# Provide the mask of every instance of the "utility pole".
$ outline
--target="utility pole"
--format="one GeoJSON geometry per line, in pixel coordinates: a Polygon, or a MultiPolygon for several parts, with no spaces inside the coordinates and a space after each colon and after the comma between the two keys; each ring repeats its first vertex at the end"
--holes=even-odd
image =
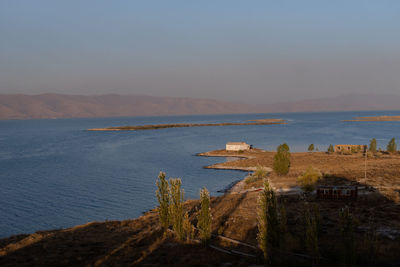
{"type": "Polygon", "coordinates": [[[367,175],[367,148],[366,147],[364,148],[365,154],[365,172],[364,179],[364,183],[366,183],[367,175]]]}

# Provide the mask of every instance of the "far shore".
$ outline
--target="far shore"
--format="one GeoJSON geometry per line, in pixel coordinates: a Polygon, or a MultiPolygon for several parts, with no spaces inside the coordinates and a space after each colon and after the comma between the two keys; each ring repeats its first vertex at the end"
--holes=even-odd
{"type": "Polygon", "coordinates": [[[251,120],[251,122],[241,123],[207,123],[203,124],[189,123],[165,124],[148,125],[126,126],[111,127],[103,128],[99,128],[87,129],[90,131],[124,131],[147,130],[152,130],[170,128],[193,127],[219,126],[226,126],[261,125],[285,124],[286,124],[286,121],[282,119],[261,119],[257,120],[251,120]]]}
{"type": "Polygon", "coordinates": [[[351,120],[342,120],[345,122],[370,122],[377,121],[381,122],[386,121],[400,121],[400,116],[373,116],[371,117],[357,117],[351,120]]]}

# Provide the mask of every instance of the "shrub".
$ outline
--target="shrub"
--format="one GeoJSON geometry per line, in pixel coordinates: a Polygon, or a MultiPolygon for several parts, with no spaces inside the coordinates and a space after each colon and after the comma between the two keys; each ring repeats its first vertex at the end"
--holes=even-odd
{"type": "Polygon", "coordinates": [[[183,189],[181,189],[181,179],[179,178],[174,178],[176,179],[171,178],[170,180],[169,178],[170,188],[170,204],[169,209],[170,217],[174,232],[176,233],[177,237],[179,240],[183,240],[185,236],[184,237],[183,224],[183,208],[182,204],[184,195],[183,189]]]}
{"type": "Polygon", "coordinates": [[[245,183],[248,184],[249,184],[257,181],[267,177],[268,173],[266,169],[262,166],[261,165],[257,165],[256,170],[253,174],[247,177],[246,176],[245,183]]]}
{"type": "Polygon", "coordinates": [[[314,151],[314,144],[310,144],[308,148],[309,153],[310,152],[314,151]]]}
{"type": "Polygon", "coordinates": [[[280,145],[277,147],[277,152],[290,152],[290,150],[289,146],[285,143],[280,145]]]}
{"type": "Polygon", "coordinates": [[[258,177],[256,177],[252,175],[248,176],[247,176],[244,181],[246,184],[250,184],[259,180],[258,177]]]}
{"type": "Polygon", "coordinates": [[[303,175],[298,177],[298,181],[305,192],[311,192],[315,189],[315,185],[322,176],[321,172],[317,169],[310,166],[307,169],[304,173],[303,175]]]}
{"type": "Polygon", "coordinates": [[[186,240],[193,239],[194,239],[195,228],[194,227],[191,223],[189,219],[188,213],[186,212],[183,219],[183,229],[184,235],[186,239],[186,240]]]}
{"type": "Polygon", "coordinates": [[[282,230],[278,214],[277,203],[275,194],[273,190],[269,185],[268,181],[264,181],[264,190],[260,194],[258,200],[258,214],[257,218],[258,222],[258,232],[257,236],[258,244],[263,253],[264,258],[266,262],[270,261],[273,254],[272,253],[273,249],[279,247],[280,243],[281,236],[280,234],[282,230]]]}
{"type": "Polygon", "coordinates": [[[286,143],[281,145],[277,147],[277,152],[274,157],[273,168],[275,172],[279,175],[284,175],[288,173],[289,172],[290,164],[290,154],[288,145],[286,143]]]}
{"type": "Polygon", "coordinates": [[[164,231],[168,230],[169,224],[169,188],[168,183],[165,177],[165,173],[164,172],[160,172],[158,178],[157,183],[156,181],[157,189],[156,194],[159,205],[158,212],[160,223],[164,231]]]}
{"type": "Polygon", "coordinates": [[[388,144],[387,147],[387,151],[391,153],[393,153],[397,151],[397,145],[395,141],[395,138],[392,138],[388,144]]]}
{"type": "Polygon", "coordinates": [[[351,213],[349,208],[350,207],[346,206],[340,210],[339,218],[340,220],[340,228],[342,240],[342,259],[345,266],[354,264],[355,260],[355,248],[354,231],[357,223],[355,219],[351,213]]]}
{"type": "Polygon", "coordinates": [[[200,212],[198,216],[198,221],[197,226],[199,230],[200,239],[205,243],[206,243],[210,240],[211,236],[211,228],[212,220],[210,204],[210,196],[208,191],[206,188],[202,188],[200,192],[200,196],[201,208],[200,212]]]}
{"type": "Polygon", "coordinates": [[[378,235],[377,230],[377,226],[374,220],[374,216],[370,217],[369,216],[368,228],[364,235],[364,241],[363,246],[366,250],[366,259],[370,266],[376,266],[376,260],[379,254],[380,247],[379,246],[378,235]]]}
{"type": "Polygon", "coordinates": [[[375,153],[377,152],[377,142],[375,138],[374,138],[370,140],[370,144],[369,149],[370,152],[375,153]]]}
{"type": "Polygon", "coordinates": [[[282,204],[279,210],[279,219],[280,231],[282,239],[284,239],[285,236],[287,231],[287,216],[285,207],[282,204]]]}
{"type": "Polygon", "coordinates": [[[331,144],[330,144],[327,151],[329,152],[327,153],[333,153],[334,151],[333,145],[331,144]]]}
{"type": "Polygon", "coordinates": [[[262,179],[267,177],[268,172],[267,171],[263,166],[259,165],[257,165],[256,170],[253,175],[254,176],[258,178],[258,179],[262,179]]]}
{"type": "Polygon", "coordinates": [[[314,205],[312,214],[307,206],[305,206],[304,211],[304,227],[305,231],[304,236],[305,245],[307,252],[312,256],[313,266],[318,266],[319,260],[319,249],[318,238],[319,234],[320,222],[319,207],[316,205],[314,205]]]}

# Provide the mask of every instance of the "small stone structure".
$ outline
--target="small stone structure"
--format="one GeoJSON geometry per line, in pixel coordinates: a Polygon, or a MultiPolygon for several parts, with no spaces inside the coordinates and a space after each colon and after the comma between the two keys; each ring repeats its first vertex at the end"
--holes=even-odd
{"type": "Polygon", "coordinates": [[[334,152],[339,153],[339,152],[346,153],[350,153],[354,151],[359,152],[366,152],[368,147],[367,145],[356,145],[342,144],[338,144],[340,145],[335,145],[334,150],[334,152]]]}
{"type": "Polygon", "coordinates": [[[243,151],[248,150],[252,147],[250,145],[244,142],[228,142],[226,145],[226,150],[229,151],[243,151]]]}

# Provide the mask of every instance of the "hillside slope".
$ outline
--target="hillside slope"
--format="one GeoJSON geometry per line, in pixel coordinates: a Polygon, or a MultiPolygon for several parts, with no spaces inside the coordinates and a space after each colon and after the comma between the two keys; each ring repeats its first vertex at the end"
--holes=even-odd
{"type": "Polygon", "coordinates": [[[118,95],[114,94],[93,96],[55,94],[28,95],[17,94],[0,94],[0,119],[29,119],[52,118],[110,117],[127,116],[179,115],[210,114],[258,113],[301,112],[342,111],[373,110],[400,110],[400,95],[375,95],[371,94],[347,95],[335,97],[269,104],[260,104],[256,105],[237,103],[232,103],[208,99],[165,97],[159,97],[139,95],[118,95]]]}

